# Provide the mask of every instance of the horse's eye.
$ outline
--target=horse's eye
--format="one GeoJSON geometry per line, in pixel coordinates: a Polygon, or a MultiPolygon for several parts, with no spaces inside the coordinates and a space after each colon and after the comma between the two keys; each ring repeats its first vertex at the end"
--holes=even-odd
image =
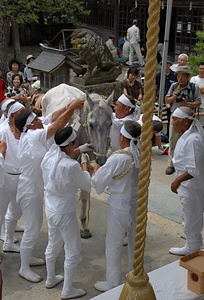
{"type": "Polygon", "coordinates": [[[93,123],[90,123],[89,121],[89,127],[92,128],[93,128],[93,123]]]}

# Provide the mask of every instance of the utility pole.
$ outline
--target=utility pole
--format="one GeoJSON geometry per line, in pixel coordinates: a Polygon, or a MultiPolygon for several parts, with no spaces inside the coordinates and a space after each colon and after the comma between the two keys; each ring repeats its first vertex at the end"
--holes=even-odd
{"type": "Polygon", "coordinates": [[[162,111],[164,96],[164,91],[166,75],[166,66],[167,58],[169,43],[170,28],[171,22],[172,8],[173,4],[173,0],[167,0],[166,22],[165,25],[164,44],[162,59],[161,77],[160,81],[159,100],[159,116],[162,120],[162,111]]]}

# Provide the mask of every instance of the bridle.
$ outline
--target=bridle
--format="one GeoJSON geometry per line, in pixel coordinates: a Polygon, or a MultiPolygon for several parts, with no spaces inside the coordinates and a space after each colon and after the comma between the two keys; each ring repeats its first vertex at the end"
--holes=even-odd
{"type": "MultiPolygon", "coordinates": [[[[87,122],[89,110],[88,111],[88,107],[87,105],[85,109],[84,122],[83,127],[84,127],[88,138],[91,144],[92,144],[92,139],[89,133],[88,128],[87,122]]],[[[93,154],[97,157],[106,157],[106,152],[105,154],[99,153],[95,151],[93,151],[93,154]]],[[[106,143],[106,149],[107,151],[110,145],[110,137],[108,137],[106,143]]]]}

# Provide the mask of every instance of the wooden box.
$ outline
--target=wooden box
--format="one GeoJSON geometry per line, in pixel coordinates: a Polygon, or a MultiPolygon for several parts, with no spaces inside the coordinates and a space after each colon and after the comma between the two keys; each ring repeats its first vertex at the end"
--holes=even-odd
{"type": "Polygon", "coordinates": [[[193,292],[199,295],[204,293],[204,251],[197,251],[187,255],[180,259],[180,266],[181,266],[188,270],[187,288],[193,292]]]}

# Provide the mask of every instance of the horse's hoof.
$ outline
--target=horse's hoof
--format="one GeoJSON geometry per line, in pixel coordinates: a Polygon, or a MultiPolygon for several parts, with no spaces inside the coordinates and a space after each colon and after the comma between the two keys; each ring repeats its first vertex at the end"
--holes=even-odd
{"type": "Polygon", "coordinates": [[[88,228],[84,229],[82,229],[80,230],[80,234],[81,238],[88,239],[92,237],[92,235],[88,228]]]}

